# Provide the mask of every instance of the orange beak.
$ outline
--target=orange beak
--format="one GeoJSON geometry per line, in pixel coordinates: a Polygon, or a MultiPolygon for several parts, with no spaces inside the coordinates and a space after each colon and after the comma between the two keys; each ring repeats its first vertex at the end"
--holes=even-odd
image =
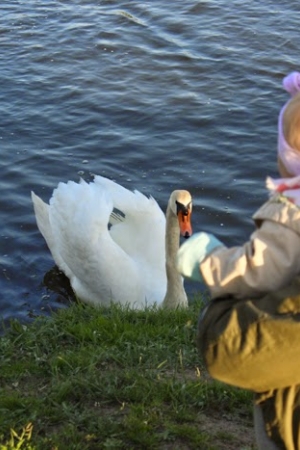
{"type": "Polygon", "coordinates": [[[190,210],[183,212],[184,211],[179,211],[177,215],[180,229],[180,233],[183,237],[187,238],[191,236],[192,234],[191,215],[191,211],[190,210]]]}

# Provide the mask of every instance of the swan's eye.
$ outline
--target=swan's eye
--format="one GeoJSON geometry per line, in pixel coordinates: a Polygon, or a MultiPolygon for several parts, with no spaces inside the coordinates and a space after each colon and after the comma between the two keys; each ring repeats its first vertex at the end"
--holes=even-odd
{"type": "Polygon", "coordinates": [[[180,212],[183,216],[188,216],[190,212],[191,206],[191,202],[186,206],[176,200],[177,212],[177,216],[180,212]]]}
{"type": "Polygon", "coordinates": [[[191,202],[187,205],[183,205],[182,203],[178,202],[176,202],[177,214],[178,222],[180,230],[180,234],[185,238],[187,238],[192,235],[191,216],[191,202]]]}

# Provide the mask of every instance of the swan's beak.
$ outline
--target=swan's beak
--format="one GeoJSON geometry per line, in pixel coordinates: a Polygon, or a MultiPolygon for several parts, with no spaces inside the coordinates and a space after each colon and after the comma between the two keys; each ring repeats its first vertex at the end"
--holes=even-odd
{"type": "Polygon", "coordinates": [[[183,210],[185,211],[180,210],[177,215],[180,229],[180,234],[185,238],[189,238],[192,234],[191,215],[191,210],[183,210]]]}

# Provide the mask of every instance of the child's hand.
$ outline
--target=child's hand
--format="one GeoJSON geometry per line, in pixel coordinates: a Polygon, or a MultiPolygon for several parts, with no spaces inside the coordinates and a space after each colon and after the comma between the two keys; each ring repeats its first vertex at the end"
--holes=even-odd
{"type": "Polygon", "coordinates": [[[195,234],[187,240],[185,242],[180,248],[177,254],[177,270],[185,277],[197,281],[203,282],[203,281],[199,266],[202,261],[216,248],[223,245],[216,237],[211,234],[203,232],[200,232],[195,234]]]}

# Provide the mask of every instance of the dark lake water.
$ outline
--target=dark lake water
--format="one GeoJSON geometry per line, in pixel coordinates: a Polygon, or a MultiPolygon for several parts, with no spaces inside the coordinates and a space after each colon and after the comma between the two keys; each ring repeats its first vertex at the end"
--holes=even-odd
{"type": "MultiPolygon", "coordinates": [[[[190,189],[194,198],[193,231],[203,230],[213,232],[229,246],[245,242],[252,229],[251,215],[266,197],[264,182],[266,175],[276,175],[276,136],[278,112],[287,97],[281,86],[283,75],[300,68],[299,53],[299,3],[295,0],[278,2],[267,0],[248,2],[240,0],[182,1],[152,1],[75,0],[71,2],[50,0],[4,0],[0,7],[0,133],[1,169],[0,188],[0,315],[5,319],[15,317],[25,320],[33,314],[47,313],[66,304],[63,294],[51,291],[43,281],[53,266],[52,258],[36,226],[30,196],[32,189],[47,202],[58,181],[89,179],[92,173],[104,175],[128,187],[153,195],[164,209],[171,190],[178,188],[190,189]]],[[[192,295],[200,286],[187,283],[187,291],[192,295]]]]}

